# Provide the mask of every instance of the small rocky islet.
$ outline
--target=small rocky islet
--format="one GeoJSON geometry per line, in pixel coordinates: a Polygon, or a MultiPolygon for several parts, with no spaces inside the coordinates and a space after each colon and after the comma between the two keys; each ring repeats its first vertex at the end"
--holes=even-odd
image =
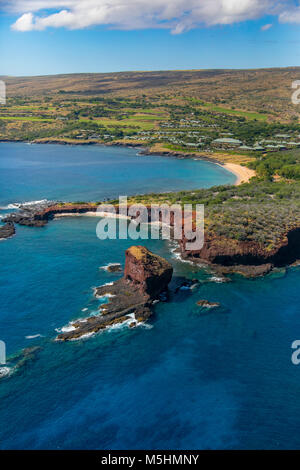
{"type": "Polygon", "coordinates": [[[212,308],[216,308],[220,307],[220,303],[218,302],[213,302],[203,299],[202,299],[198,301],[197,302],[196,304],[200,307],[212,309],[212,308]]]}
{"type": "Polygon", "coordinates": [[[110,273],[115,273],[122,272],[122,268],[121,264],[117,263],[112,263],[110,264],[106,267],[106,271],[110,273]]]}
{"type": "Polygon", "coordinates": [[[7,363],[1,366],[0,367],[0,380],[11,376],[19,371],[19,370],[24,368],[27,364],[36,359],[37,354],[43,349],[39,346],[28,347],[23,349],[19,352],[7,358],[7,363]]]}

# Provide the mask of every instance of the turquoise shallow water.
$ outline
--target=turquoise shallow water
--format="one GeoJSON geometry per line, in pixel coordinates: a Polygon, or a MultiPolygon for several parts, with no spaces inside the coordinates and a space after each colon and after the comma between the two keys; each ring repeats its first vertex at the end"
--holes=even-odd
{"type": "MultiPolygon", "coordinates": [[[[42,229],[18,227],[16,237],[0,243],[0,338],[6,341],[9,356],[27,346],[38,345],[42,347],[36,358],[24,366],[13,376],[0,382],[0,448],[121,449],[277,448],[299,448],[300,390],[300,368],[291,363],[291,343],[300,336],[299,291],[300,270],[296,268],[251,281],[235,277],[231,283],[221,284],[213,281],[211,274],[176,260],[171,253],[169,243],[156,240],[144,242],[150,249],[170,259],[175,269],[175,276],[197,277],[202,282],[194,292],[182,292],[167,303],[157,304],[147,327],[117,329],[105,332],[86,340],[64,344],[52,342],[58,328],[67,324],[70,320],[94,312],[99,302],[93,298],[93,287],[118,278],[98,268],[110,262],[124,262],[124,250],[131,245],[130,241],[99,241],[95,236],[96,219],[83,217],[62,219],[52,222],[42,229]],[[202,298],[221,303],[221,308],[207,313],[194,304],[202,298]],[[25,339],[38,334],[43,336],[33,339],[25,339]]],[[[33,193],[26,200],[50,197],[45,186],[45,194],[33,193]]],[[[167,160],[171,176],[173,160],[167,160]]],[[[20,200],[15,197],[6,199],[7,203],[20,200]]],[[[174,161],[176,166],[186,161],[174,161]]]]}

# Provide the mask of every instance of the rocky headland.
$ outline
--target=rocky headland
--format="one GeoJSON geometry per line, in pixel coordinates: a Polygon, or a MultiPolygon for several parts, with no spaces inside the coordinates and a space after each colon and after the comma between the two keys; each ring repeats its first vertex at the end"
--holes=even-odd
{"type": "Polygon", "coordinates": [[[132,246],[125,252],[125,265],[124,276],[120,279],[111,284],[104,285],[95,289],[95,296],[98,298],[107,298],[108,302],[100,305],[98,314],[72,322],[68,328],[57,336],[57,340],[65,341],[77,339],[88,336],[99,331],[118,324],[127,323],[130,327],[134,327],[139,323],[146,321],[152,314],[151,306],[155,300],[159,299],[160,295],[164,294],[167,290],[172,277],[173,269],[170,263],[163,258],[151,252],[146,248],[142,246],[132,246]]]}
{"type": "Polygon", "coordinates": [[[6,222],[3,226],[0,226],[0,240],[12,237],[15,233],[15,227],[13,222],[9,221],[10,222],[6,222]]]}
{"type": "MultiPolygon", "coordinates": [[[[217,273],[224,274],[239,273],[247,277],[253,277],[265,275],[274,268],[291,265],[300,259],[300,228],[296,223],[295,226],[286,230],[276,245],[271,249],[267,249],[263,244],[253,241],[241,241],[234,239],[218,236],[213,234],[205,235],[204,246],[198,250],[186,250],[187,241],[183,231],[182,238],[179,242],[179,247],[182,258],[198,264],[207,264],[217,273]]],[[[3,218],[3,222],[9,222],[38,227],[44,226],[50,220],[60,215],[73,215],[96,214],[99,205],[92,203],[64,203],[54,204],[49,203],[44,207],[29,207],[21,208],[20,212],[10,214],[3,218]]],[[[118,213],[119,207],[115,206],[116,213],[118,213]]],[[[149,209],[149,222],[150,220],[150,207],[149,209]]],[[[172,227],[173,221],[171,216],[171,225],[172,227]]]]}
{"type": "Polygon", "coordinates": [[[294,264],[300,257],[300,227],[295,226],[289,229],[285,232],[276,246],[269,250],[263,245],[259,243],[251,241],[240,241],[233,239],[211,235],[205,238],[203,247],[199,250],[193,250],[187,251],[185,248],[187,241],[184,236],[180,242],[182,256],[186,259],[196,262],[204,262],[208,264],[217,272],[221,274],[227,274],[238,273],[247,277],[253,277],[262,276],[277,268],[283,267],[294,264]]]}
{"type": "Polygon", "coordinates": [[[48,222],[47,218],[40,217],[40,214],[43,214],[46,209],[55,205],[54,201],[42,201],[30,204],[23,204],[17,205],[18,211],[6,215],[2,220],[4,223],[23,225],[35,227],[40,227],[44,226],[48,222]]]}

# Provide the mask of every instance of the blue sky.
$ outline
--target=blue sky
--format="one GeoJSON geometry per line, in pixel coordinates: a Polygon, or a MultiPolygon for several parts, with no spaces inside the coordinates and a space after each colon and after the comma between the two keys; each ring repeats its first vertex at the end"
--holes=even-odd
{"type": "MultiPolygon", "coordinates": [[[[98,24],[79,24],[75,14],[71,17],[73,24],[63,22],[62,25],[53,20],[53,13],[60,12],[63,8],[39,9],[38,0],[25,1],[19,0],[19,4],[28,5],[17,5],[15,12],[3,7],[0,16],[0,75],[35,75],[82,72],[105,72],[131,70],[159,70],[178,69],[279,67],[300,65],[300,24],[289,21],[284,22],[278,15],[262,14],[255,18],[248,18],[252,13],[241,20],[240,11],[237,18],[222,16],[216,19],[216,12],[212,19],[206,17],[195,20],[195,14],[187,20],[186,12],[175,21],[152,17],[150,22],[144,21],[143,12],[135,19],[139,29],[135,29],[135,22],[129,25],[127,17],[122,16],[122,21],[112,27],[108,24],[103,24],[102,17],[97,19],[98,24]],[[32,5],[32,15],[28,24],[26,15],[32,5]],[[48,22],[46,26],[40,23],[38,18],[46,18],[48,22]],[[15,22],[21,18],[19,25],[15,22]]],[[[79,0],[65,0],[70,4],[79,0]]],[[[48,3],[40,0],[41,7],[48,3]]],[[[0,9],[4,1],[0,0],[0,9]]],[[[225,0],[209,0],[217,2],[225,0]]],[[[227,0],[232,3],[236,0],[227,0]]]]}

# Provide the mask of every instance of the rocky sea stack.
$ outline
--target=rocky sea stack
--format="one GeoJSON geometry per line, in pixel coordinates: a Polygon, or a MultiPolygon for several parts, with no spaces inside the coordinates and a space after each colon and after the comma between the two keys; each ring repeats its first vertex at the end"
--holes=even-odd
{"type": "Polygon", "coordinates": [[[126,252],[126,259],[124,277],[125,280],[130,282],[142,292],[148,295],[152,298],[155,297],[165,290],[171,280],[173,271],[171,264],[161,257],[151,252],[146,248],[142,246],[131,246],[126,252]]]}
{"type": "Polygon", "coordinates": [[[151,252],[147,248],[140,246],[132,246],[126,251],[125,272],[123,277],[111,284],[96,288],[95,295],[99,298],[106,298],[110,301],[99,306],[99,314],[72,322],[67,332],[64,332],[58,335],[57,339],[64,341],[80,338],[94,333],[113,325],[120,324],[126,322],[130,327],[134,327],[139,323],[147,320],[152,313],[151,308],[153,301],[158,299],[167,289],[172,277],[173,269],[170,263],[163,258],[151,252]]]}

